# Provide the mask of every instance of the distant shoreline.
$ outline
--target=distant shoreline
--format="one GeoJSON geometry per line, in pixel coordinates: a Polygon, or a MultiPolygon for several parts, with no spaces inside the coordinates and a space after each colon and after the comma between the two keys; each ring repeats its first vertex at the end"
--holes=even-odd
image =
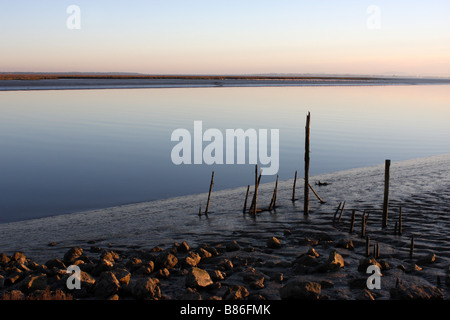
{"type": "Polygon", "coordinates": [[[450,79],[426,78],[367,77],[355,77],[335,76],[319,77],[321,76],[307,77],[261,76],[174,76],[142,75],[96,75],[30,74],[0,74],[0,91],[56,90],[116,89],[149,88],[183,88],[206,87],[276,87],[299,86],[367,86],[390,85],[429,85],[450,84],[450,79]]]}

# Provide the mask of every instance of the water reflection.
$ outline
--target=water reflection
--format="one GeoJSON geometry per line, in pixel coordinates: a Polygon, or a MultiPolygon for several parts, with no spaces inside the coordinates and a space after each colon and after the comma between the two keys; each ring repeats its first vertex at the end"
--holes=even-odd
{"type": "Polygon", "coordinates": [[[311,175],[381,163],[387,158],[395,161],[450,152],[450,96],[447,85],[431,86],[240,88],[148,89],[6,92],[0,92],[0,165],[1,169],[0,192],[0,221],[2,222],[150,200],[208,191],[211,170],[215,170],[215,189],[221,189],[250,184],[253,180],[253,165],[223,165],[219,166],[195,165],[174,166],[170,159],[171,150],[175,143],[170,141],[171,132],[177,128],[193,129],[194,120],[202,120],[204,128],[216,128],[225,133],[225,129],[280,129],[280,180],[292,178],[295,170],[302,168],[305,114],[311,111],[311,175]]]}

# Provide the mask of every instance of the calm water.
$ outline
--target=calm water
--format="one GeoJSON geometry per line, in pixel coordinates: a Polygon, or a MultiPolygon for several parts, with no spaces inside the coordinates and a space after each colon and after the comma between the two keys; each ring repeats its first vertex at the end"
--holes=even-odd
{"type": "MultiPolygon", "coordinates": [[[[253,183],[254,165],[174,165],[171,160],[171,150],[176,143],[170,141],[172,130],[184,127],[193,133],[194,120],[203,120],[203,129],[218,128],[225,134],[225,129],[280,129],[280,179],[291,179],[296,169],[302,172],[305,116],[311,111],[311,175],[383,163],[386,158],[396,161],[446,153],[450,153],[450,87],[446,85],[426,86],[317,87],[229,88],[194,88],[48,91],[0,92],[0,222],[14,221],[84,210],[203,192],[208,191],[211,171],[215,169],[215,190],[245,185],[253,183]]],[[[272,181],[275,177],[265,176],[263,182],[272,181]]]]}

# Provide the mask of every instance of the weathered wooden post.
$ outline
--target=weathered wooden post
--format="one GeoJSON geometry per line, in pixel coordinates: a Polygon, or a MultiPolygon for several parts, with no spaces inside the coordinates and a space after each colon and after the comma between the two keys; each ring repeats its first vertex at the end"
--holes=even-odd
{"type": "Polygon", "coordinates": [[[293,185],[292,200],[292,202],[295,202],[296,201],[295,196],[296,183],[297,179],[297,171],[296,169],[295,174],[293,185]]]}
{"type": "Polygon", "coordinates": [[[398,229],[398,234],[401,235],[402,235],[402,207],[399,208],[398,229]]]}
{"type": "Polygon", "coordinates": [[[244,205],[243,209],[243,213],[245,214],[247,205],[248,197],[249,193],[250,185],[248,185],[246,193],[244,205]]]}
{"type": "Polygon", "coordinates": [[[317,193],[311,185],[311,184],[308,183],[308,185],[311,190],[317,198],[321,204],[324,204],[325,202],[317,193]]]}
{"type": "Polygon", "coordinates": [[[346,201],[344,201],[341,209],[340,212],[338,220],[338,223],[342,222],[341,221],[343,212],[345,207],[346,201]]]}
{"type": "Polygon", "coordinates": [[[257,204],[258,186],[258,165],[255,165],[255,184],[254,201],[253,212],[253,216],[256,217],[257,209],[257,204]]]}
{"type": "Polygon", "coordinates": [[[414,236],[413,234],[411,238],[410,249],[410,259],[414,258],[413,257],[414,245],[414,236]]]}
{"type": "Polygon", "coordinates": [[[309,178],[310,156],[310,112],[308,112],[305,129],[305,145],[304,166],[305,171],[304,176],[305,180],[304,189],[304,215],[308,215],[309,213],[309,178]]]}
{"type": "Polygon", "coordinates": [[[366,236],[366,256],[369,257],[370,255],[370,237],[368,236],[366,236]]]}
{"type": "Polygon", "coordinates": [[[362,238],[365,238],[366,228],[366,220],[365,209],[363,212],[362,218],[361,235],[362,238]]]}
{"type": "Polygon", "coordinates": [[[212,171],[212,173],[210,185],[208,197],[207,203],[205,211],[205,215],[208,215],[209,208],[211,195],[212,189],[214,182],[214,171],[212,171]]]}
{"type": "Polygon", "coordinates": [[[384,193],[383,209],[382,222],[382,226],[383,228],[387,227],[388,220],[388,216],[389,196],[389,188],[390,166],[391,160],[385,160],[385,172],[384,193]]]}
{"type": "Polygon", "coordinates": [[[339,213],[340,207],[341,209],[342,202],[339,202],[338,208],[336,210],[333,217],[333,221],[332,222],[334,226],[336,218],[338,211],[339,213]]]}
{"type": "Polygon", "coordinates": [[[274,207],[275,209],[276,201],[277,194],[278,178],[278,174],[277,176],[275,186],[273,193],[273,194],[269,207],[269,211],[271,211],[274,207]]]}

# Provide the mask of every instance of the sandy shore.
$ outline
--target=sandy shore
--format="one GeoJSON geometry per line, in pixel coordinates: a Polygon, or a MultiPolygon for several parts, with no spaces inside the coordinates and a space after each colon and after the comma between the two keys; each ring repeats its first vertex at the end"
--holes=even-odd
{"type": "Polygon", "coordinates": [[[439,84],[450,84],[450,79],[434,79],[402,78],[324,78],[278,78],[274,79],[260,78],[243,79],[239,78],[233,79],[222,78],[218,77],[217,79],[178,79],[174,78],[162,79],[98,79],[92,78],[70,79],[51,79],[29,80],[0,80],[0,91],[44,90],[71,90],[104,89],[139,88],[169,88],[216,87],[248,87],[263,86],[267,87],[280,86],[350,86],[373,85],[416,85],[439,84]]]}
{"type": "MultiPolygon", "coordinates": [[[[46,273],[46,284],[64,290],[64,277],[55,280],[59,273],[41,265],[58,258],[67,265],[77,260],[94,279],[82,294],[66,291],[74,297],[104,299],[112,297],[123,299],[143,298],[136,291],[141,282],[156,279],[152,285],[156,295],[144,297],[162,299],[277,299],[294,297],[339,300],[370,299],[383,300],[409,297],[449,299],[450,238],[449,193],[450,154],[422,159],[391,163],[390,214],[388,228],[381,229],[381,217],[384,171],[383,165],[328,174],[313,177],[314,181],[328,182],[328,186],[315,186],[316,190],[327,203],[321,204],[312,197],[311,214],[305,218],[301,211],[303,201],[291,202],[292,180],[279,183],[276,209],[271,212],[262,212],[255,219],[242,211],[246,188],[220,191],[213,193],[209,217],[198,217],[198,206],[206,201],[206,194],[196,195],[80,213],[0,225],[0,251],[11,259],[16,251],[22,251],[27,257],[29,273],[46,273]],[[367,266],[376,262],[366,258],[366,240],[361,236],[362,210],[369,214],[366,231],[371,243],[369,259],[374,254],[373,245],[378,244],[380,254],[375,259],[382,272],[381,289],[367,290],[367,266]],[[104,270],[115,274],[119,269],[131,273],[127,284],[120,282],[113,291],[101,292],[105,276],[100,276],[104,270]],[[195,282],[193,265],[209,274],[205,287],[195,282]],[[394,225],[401,205],[403,216],[403,235],[394,234],[394,225]],[[339,203],[346,201],[341,222],[333,224],[333,218],[339,203]],[[67,255],[74,246],[84,249],[76,259],[70,260],[67,255]],[[352,208],[357,211],[353,233],[349,232],[352,208]],[[413,257],[409,255],[412,235],[415,239],[413,257]],[[104,262],[107,252],[113,252],[111,263],[104,262]],[[184,240],[190,249],[179,249],[184,240]],[[306,283],[312,283],[311,292],[304,288],[306,283]],[[188,256],[197,261],[192,265],[188,256]]],[[[259,194],[261,207],[267,207],[273,190],[273,182],[263,181],[259,194]]],[[[22,288],[24,284],[7,282],[0,293],[22,288]]],[[[6,280],[10,275],[3,264],[0,273],[6,280]]],[[[302,185],[298,182],[297,195],[302,196],[302,185]]]]}

